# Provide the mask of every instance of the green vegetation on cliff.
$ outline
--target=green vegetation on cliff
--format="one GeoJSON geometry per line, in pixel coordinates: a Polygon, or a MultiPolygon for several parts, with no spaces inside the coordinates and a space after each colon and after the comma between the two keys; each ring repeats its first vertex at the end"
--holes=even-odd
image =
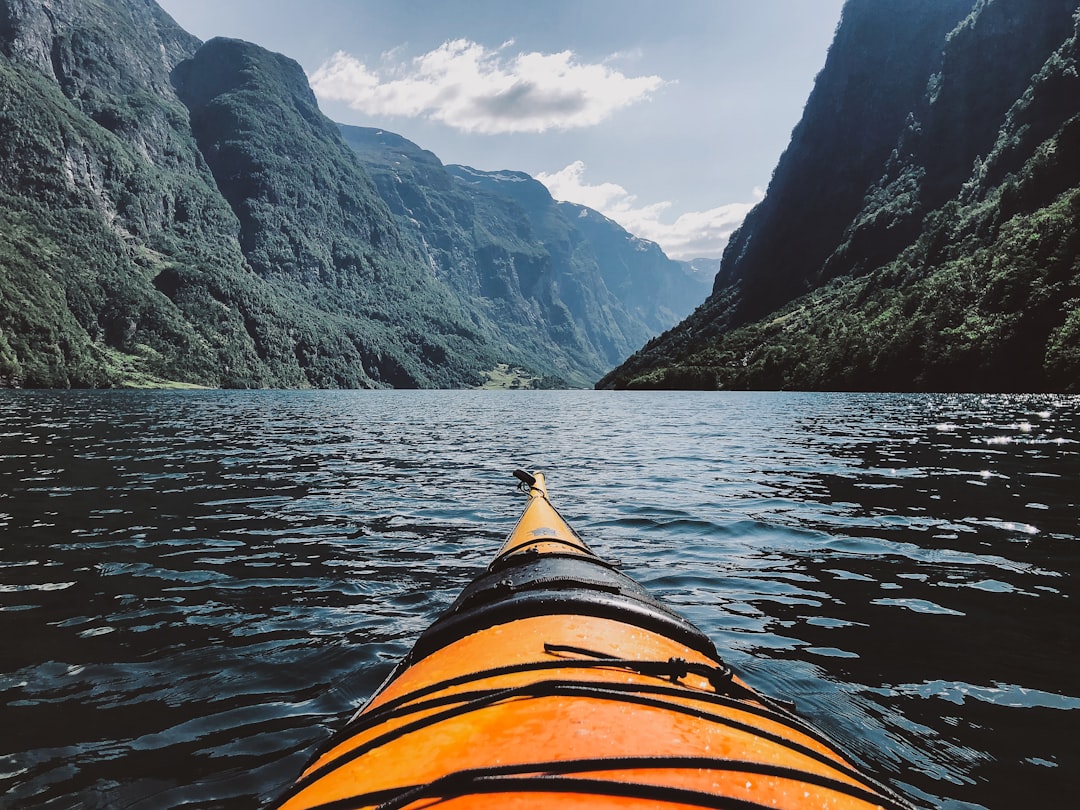
{"type": "Polygon", "coordinates": [[[1011,391],[1026,390],[1080,391],[1080,117],[1080,14],[1076,0],[1052,0],[1036,6],[1020,0],[927,6],[890,36],[905,43],[936,30],[937,58],[920,43],[920,58],[904,60],[883,39],[877,49],[863,37],[878,30],[889,8],[861,0],[850,0],[828,61],[766,198],[735,236],[724,258],[712,296],[686,322],[655,339],[599,383],[601,387],[1011,391]],[[852,85],[850,61],[869,57],[892,82],[927,88],[912,104],[887,155],[854,152],[822,135],[846,124],[828,117],[843,110],[857,129],[882,103],[870,71],[862,84],[852,85]],[[818,214],[810,203],[821,190],[834,206],[818,214]],[[877,176],[858,193],[845,180],[877,176]]]}
{"type": "Polygon", "coordinates": [[[388,133],[375,150],[350,148],[337,126],[322,115],[300,65],[249,43],[221,38],[202,44],[147,0],[83,0],[73,3],[0,0],[0,386],[104,386],[178,383],[230,387],[463,387],[484,385],[499,366],[521,369],[519,384],[589,384],[657,330],[646,326],[606,289],[594,263],[560,265],[520,204],[508,196],[460,183],[434,156],[388,133]],[[392,169],[384,161],[398,143],[392,169]]]}
{"type": "Polygon", "coordinates": [[[652,335],[674,324],[704,298],[707,290],[679,264],[668,260],[656,245],[635,238],[616,224],[585,208],[556,202],[541,184],[521,172],[484,172],[462,166],[444,166],[436,156],[396,134],[381,129],[341,126],[342,135],[360,159],[401,230],[425,258],[432,274],[471,306],[476,322],[487,324],[520,353],[516,362],[576,385],[590,384],[652,335]]]}
{"type": "Polygon", "coordinates": [[[624,388],[653,388],[863,390],[869,385],[876,390],[962,390],[983,391],[1080,390],[1080,264],[1080,191],[1073,190],[1033,214],[1019,214],[994,227],[979,219],[968,221],[968,231],[945,213],[921,241],[898,260],[859,278],[838,278],[775,312],[772,317],[723,333],[704,347],[654,368],[633,368],[624,388]],[[934,255],[934,244],[950,243],[951,249],[934,255]],[[993,236],[978,232],[983,227],[992,227],[993,236]]]}

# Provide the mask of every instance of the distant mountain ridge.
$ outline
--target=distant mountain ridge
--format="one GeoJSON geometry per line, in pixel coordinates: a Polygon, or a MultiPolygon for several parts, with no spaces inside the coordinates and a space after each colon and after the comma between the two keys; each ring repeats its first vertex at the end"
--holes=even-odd
{"type": "Polygon", "coordinates": [[[563,214],[586,239],[596,256],[599,272],[606,286],[627,309],[641,319],[652,333],[659,333],[675,325],[705,299],[711,290],[718,263],[712,260],[676,261],[668,258],[657,244],[630,234],[614,221],[593,209],[572,202],[558,202],[558,208],[563,214]]]}
{"type": "Polygon", "coordinates": [[[496,174],[466,183],[429,153],[385,132],[379,150],[363,150],[321,113],[303,71],[293,60],[239,40],[217,39],[202,43],[182,30],[155,3],[139,0],[0,0],[0,302],[0,384],[14,386],[82,386],[188,384],[239,387],[464,387],[485,384],[495,369],[518,368],[528,384],[588,386],[642,342],[688,313],[696,282],[660,254],[644,264],[622,254],[637,251],[632,237],[613,229],[596,245],[575,227],[538,183],[526,178],[535,196],[524,198],[496,174]],[[641,273],[671,273],[651,307],[622,299],[602,278],[601,253],[641,273]],[[384,162],[397,147],[396,167],[384,162]]]}
{"type": "Polygon", "coordinates": [[[710,298],[683,323],[654,340],[600,382],[601,387],[664,388],[774,388],[908,390],[1080,390],[1080,264],[1080,171],[1077,0],[915,0],[902,4],[847,0],[829,56],[765,196],[728,243],[710,298]]]}
{"type": "Polygon", "coordinates": [[[595,212],[554,202],[545,186],[524,173],[512,171],[486,172],[462,166],[443,165],[434,154],[390,131],[342,125],[340,130],[389,206],[402,232],[409,235],[427,259],[435,276],[463,296],[476,301],[521,349],[535,355],[558,345],[568,358],[556,371],[572,382],[588,376],[595,380],[651,336],[676,323],[707,295],[708,290],[652,244],[639,240],[608,219],[606,228],[591,232],[582,227],[582,209],[596,219],[604,219],[595,212]],[[653,297],[641,302],[636,287],[653,286],[653,297]],[[609,276],[620,271],[627,283],[617,288],[609,276]]]}

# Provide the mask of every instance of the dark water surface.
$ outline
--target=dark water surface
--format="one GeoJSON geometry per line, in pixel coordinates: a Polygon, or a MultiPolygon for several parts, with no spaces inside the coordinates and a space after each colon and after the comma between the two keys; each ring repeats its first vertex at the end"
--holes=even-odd
{"type": "Polygon", "coordinates": [[[516,467],[546,470],[555,504],[592,545],[705,630],[754,686],[797,702],[799,710],[927,808],[1075,807],[1080,781],[1080,661],[1076,578],[1080,565],[1080,399],[1050,396],[956,396],[547,392],[20,392],[0,394],[0,806],[50,808],[253,807],[290,781],[311,752],[374,689],[415,637],[490,558],[523,506],[509,473],[516,467]]]}

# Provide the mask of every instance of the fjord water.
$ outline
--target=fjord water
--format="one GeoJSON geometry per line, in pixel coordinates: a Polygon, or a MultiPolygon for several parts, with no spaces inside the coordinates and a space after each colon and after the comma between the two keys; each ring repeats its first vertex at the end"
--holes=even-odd
{"type": "Polygon", "coordinates": [[[288,783],[318,744],[374,689],[415,638],[487,562],[524,505],[509,474],[516,467],[546,470],[555,504],[594,547],[708,632],[732,665],[757,688],[795,701],[800,711],[923,807],[998,808],[1071,805],[1080,782],[1077,575],[1080,565],[1080,398],[1046,396],[545,392],[10,392],[0,396],[0,807],[254,807],[288,783]]]}

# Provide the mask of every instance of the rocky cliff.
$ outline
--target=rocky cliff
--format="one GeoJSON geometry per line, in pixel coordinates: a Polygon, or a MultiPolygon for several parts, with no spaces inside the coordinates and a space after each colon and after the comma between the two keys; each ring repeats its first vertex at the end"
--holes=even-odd
{"type": "Polygon", "coordinates": [[[403,233],[409,236],[435,276],[462,297],[472,301],[528,356],[546,356],[557,346],[565,357],[554,372],[572,382],[596,378],[623,359],[648,337],[674,325],[708,295],[700,277],[667,258],[655,244],[641,240],[590,209],[556,202],[539,182],[517,171],[485,172],[462,166],[445,166],[434,154],[395,134],[381,129],[341,126],[342,137],[357,154],[403,233]]]}
{"type": "Polygon", "coordinates": [[[1077,0],[951,0],[897,4],[849,0],[825,65],[761,204],[752,211],[726,250],[711,296],[688,320],[652,342],[600,383],[612,387],[797,388],[904,390],[1078,390],[1080,363],[1074,350],[1079,314],[1077,129],[1080,106],[1077,78],[1077,0]]]}
{"type": "MultiPolygon", "coordinates": [[[[483,384],[494,368],[512,366],[540,384],[588,385],[647,338],[683,315],[673,298],[649,312],[608,289],[589,239],[564,221],[556,247],[521,199],[452,175],[433,155],[409,144],[408,185],[387,182],[382,161],[396,136],[386,135],[382,156],[367,162],[320,111],[300,65],[249,43],[219,38],[203,44],[182,30],[150,0],[0,0],[0,384],[15,386],[92,386],[185,383],[213,386],[453,387],[483,384]]],[[[663,274],[673,268],[660,261],[653,269],[663,274]]]]}

